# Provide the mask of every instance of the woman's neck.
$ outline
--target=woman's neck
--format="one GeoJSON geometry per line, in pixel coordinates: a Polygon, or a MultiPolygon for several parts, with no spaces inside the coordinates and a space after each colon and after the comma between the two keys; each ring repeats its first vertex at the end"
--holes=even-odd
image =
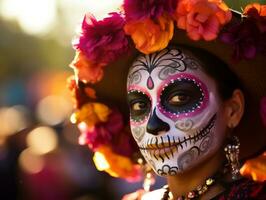
{"type": "Polygon", "coordinates": [[[175,176],[169,176],[168,175],[167,180],[169,187],[169,188],[175,200],[178,196],[180,196],[184,195],[191,191],[196,189],[199,186],[204,184],[206,180],[207,179],[213,176],[222,166],[223,168],[224,158],[223,152],[219,152],[213,157],[205,161],[195,168],[192,169],[186,172],[179,174],[175,176]]]}

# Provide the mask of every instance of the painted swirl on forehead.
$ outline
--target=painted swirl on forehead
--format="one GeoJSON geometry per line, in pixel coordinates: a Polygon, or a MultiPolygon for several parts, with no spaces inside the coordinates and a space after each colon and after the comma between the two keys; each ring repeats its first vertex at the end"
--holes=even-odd
{"type": "Polygon", "coordinates": [[[188,56],[181,53],[179,54],[181,55],[179,59],[180,59],[179,62],[173,62],[168,65],[163,65],[162,69],[160,71],[158,76],[160,80],[166,80],[168,77],[173,75],[177,73],[178,72],[184,72],[188,69],[187,68],[194,70],[198,69],[200,66],[199,62],[193,58],[188,56]]]}
{"type": "Polygon", "coordinates": [[[199,65],[197,61],[195,59],[185,56],[180,49],[169,49],[167,48],[159,52],[148,55],[142,55],[137,58],[133,64],[130,70],[128,77],[128,83],[129,85],[133,84],[137,84],[141,82],[142,80],[142,76],[141,71],[146,71],[149,75],[148,80],[147,78],[146,84],[147,88],[151,90],[152,89],[154,88],[154,81],[151,76],[152,71],[157,67],[161,67],[162,68],[158,75],[161,80],[165,80],[168,76],[175,74],[177,72],[182,72],[186,71],[187,67],[188,67],[192,69],[197,69],[199,65]]]}

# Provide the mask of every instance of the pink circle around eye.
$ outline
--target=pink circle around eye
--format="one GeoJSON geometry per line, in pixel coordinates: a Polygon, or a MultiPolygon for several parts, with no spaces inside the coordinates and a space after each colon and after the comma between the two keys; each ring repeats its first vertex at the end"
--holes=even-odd
{"type": "Polygon", "coordinates": [[[200,103],[199,101],[199,105],[195,106],[195,108],[188,112],[179,114],[166,111],[161,105],[161,102],[158,106],[158,108],[160,111],[162,113],[167,117],[173,120],[176,120],[191,117],[198,115],[201,111],[205,109],[208,104],[209,100],[209,92],[205,84],[200,80],[196,77],[190,74],[185,73],[181,73],[172,76],[167,80],[161,83],[161,85],[157,92],[157,102],[160,102],[160,95],[166,86],[167,86],[171,83],[172,83],[176,80],[180,81],[180,80],[184,79],[192,81],[198,86],[203,94],[203,99],[200,103]]]}

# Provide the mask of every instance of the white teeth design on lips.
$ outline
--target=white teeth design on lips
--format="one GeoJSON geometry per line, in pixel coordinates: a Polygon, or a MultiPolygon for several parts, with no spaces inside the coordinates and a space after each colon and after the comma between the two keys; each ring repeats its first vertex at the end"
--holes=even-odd
{"type": "Polygon", "coordinates": [[[183,149],[185,144],[187,147],[187,142],[193,142],[194,144],[198,141],[203,138],[210,133],[210,131],[214,125],[216,117],[216,115],[215,113],[211,119],[210,119],[208,124],[205,127],[198,131],[193,135],[189,135],[188,137],[184,137],[183,139],[173,137],[171,142],[171,140],[170,138],[167,134],[168,139],[161,137],[159,138],[161,141],[162,142],[158,143],[158,139],[156,136],[155,138],[155,142],[153,142],[153,138],[147,140],[146,144],[138,146],[142,150],[155,151],[153,150],[163,149],[175,146],[178,150],[178,147],[182,147],[180,148],[183,149]]]}

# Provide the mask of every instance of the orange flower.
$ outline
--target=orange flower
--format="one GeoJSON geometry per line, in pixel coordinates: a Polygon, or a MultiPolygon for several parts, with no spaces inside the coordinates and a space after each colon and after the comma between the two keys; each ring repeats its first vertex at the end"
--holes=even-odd
{"type": "Polygon", "coordinates": [[[100,122],[106,122],[108,119],[109,113],[110,115],[111,111],[106,105],[99,103],[88,103],[84,105],[83,105],[81,109],[72,114],[71,119],[72,122],[75,123],[85,122],[86,124],[89,128],[94,127],[94,125],[100,122]]]}
{"type": "Polygon", "coordinates": [[[86,83],[88,82],[91,83],[95,83],[101,80],[103,76],[103,70],[104,64],[98,63],[97,64],[90,62],[82,52],[78,51],[77,51],[74,59],[70,65],[70,67],[74,69],[74,72],[78,79],[86,83]]]}
{"type": "Polygon", "coordinates": [[[135,44],[137,49],[141,52],[145,54],[149,54],[163,49],[167,46],[170,40],[172,39],[174,30],[173,20],[168,16],[167,15],[163,15],[159,17],[158,18],[158,19],[153,21],[153,20],[148,18],[143,20],[133,21],[128,22],[124,27],[126,34],[131,35],[132,38],[135,44]]]}
{"type": "Polygon", "coordinates": [[[94,89],[89,87],[86,87],[84,90],[85,94],[89,97],[93,99],[96,99],[96,93],[94,89]]]}
{"type": "Polygon", "coordinates": [[[240,170],[240,171],[243,176],[250,177],[255,181],[259,181],[261,182],[266,181],[266,150],[263,154],[257,157],[246,161],[245,163],[240,170]]]}
{"type": "Polygon", "coordinates": [[[84,104],[89,101],[96,99],[96,93],[94,89],[88,86],[84,87],[78,87],[77,83],[75,79],[75,76],[72,76],[67,79],[67,84],[69,91],[70,89],[71,95],[72,97],[74,102],[74,106],[75,108],[79,108],[84,104]]]}
{"type": "Polygon", "coordinates": [[[96,167],[99,171],[105,171],[114,177],[118,177],[127,179],[129,181],[138,181],[141,177],[141,171],[140,166],[133,163],[130,159],[130,158],[116,154],[112,151],[110,147],[106,146],[100,146],[102,147],[98,148],[94,155],[93,159],[96,167]]]}
{"type": "Polygon", "coordinates": [[[261,5],[258,3],[253,3],[248,5],[247,5],[244,10],[243,14],[246,15],[247,15],[248,12],[252,9],[256,9],[260,17],[261,16],[266,16],[266,5],[261,5]]]}
{"type": "Polygon", "coordinates": [[[231,20],[232,15],[228,7],[220,0],[181,0],[178,4],[176,11],[175,16],[177,23],[178,28],[186,30],[189,37],[193,40],[198,40],[202,38],[207,41],[216,39],[222,24],[223,25],[231,20]]]}

